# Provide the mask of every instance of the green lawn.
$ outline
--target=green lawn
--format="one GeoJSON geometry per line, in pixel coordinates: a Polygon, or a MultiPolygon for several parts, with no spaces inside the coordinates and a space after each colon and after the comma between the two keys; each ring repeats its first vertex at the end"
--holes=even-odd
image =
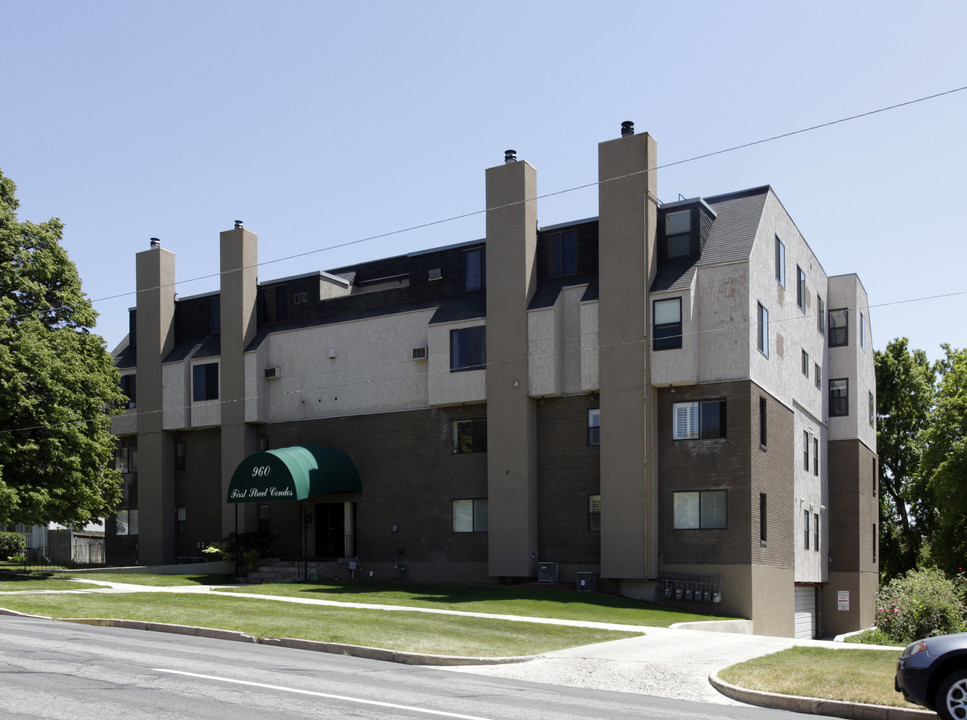
{"type": "Polygon", "coordinates": [[[0,593],[10,592],[89,589],[96,588],[93,584],[70,580],[62,577],[52,577],[46,574],[18,574],[7,572],[0,572],[0,593]]]}
{"type": "Polygon", "coordinates": [[[796,647],[728,667],[719,673],[719,677],[729,683],[744,688],[790,695],[911,708],[918,707],[905,702],[894,689],[894,674],[899,651],[866,649],[835,649],[796,647]]]}
{"type": "Polygon", "coordinates": [[[125,594],[39,595],[10,595],[0,598],[0,606],[25,613],[58,618],[107,618],[152,621],[240,631],[259,637],[291,637],[420,653],[466,656],[496,657],[529,655],[571,647],[631,637],[639,634],[571,627],[400,611],[379,611],[288,603],[214,594],[129,593],[125,594]]]}

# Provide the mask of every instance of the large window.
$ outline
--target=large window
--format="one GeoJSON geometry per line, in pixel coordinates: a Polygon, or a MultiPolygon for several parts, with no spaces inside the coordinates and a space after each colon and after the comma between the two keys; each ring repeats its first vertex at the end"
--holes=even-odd
{"type": "Polygon", "coordinates": [[[775,238],[775,267],[776,279],[780,286],[785,288],[785,246],[777,235],[775,238]]]}
{"type": "Polygon", "coordinates": [[[600,445],[600,409],[590,409],[588,412],[588,421],[587,425],[588,429],[587,440],[588,445],[595,446],[600,445]]]}
{"type": "Polygon", "coordinates": [[[473,291],[483,289],[486,285],[486,273],[485,248],[475,248],[465,252],[464,256],[465,264],[465,271],[464,275],[466,291],[473,291]]]}
{"type": "Polygon", "coordinates": [[[806,280],[805,273],[801,267],[797,266],[797,306],[804,311],[805,307],[806,285],[806,280]]]}
{"type": "Polygon", "coordinates": [[[768,311],[761,303],[757,303],[757,347],[759,351],[767,357],[769,356],[769,326],[768,328],[769,316],[768,311]]]}
{"type": "Polygon", "coordinates": [[[487,419],[467,419],[465,420],[457,420],[452,423],[452,453],[457,454],[487,452],[487,419]]]}
{"type": "Polygon", "coordinates": [[[116,520],[116,535],[122,536],[135,536],[139,534],[138,521],[138,509],[123,509],[117,511],[116,520]]]}
{"type": "Polygon", "coordinates": [[[702,438],[706,439],[726,437],[726,400],[711,400],[677,403],[673,403],[673,439],[677,440],[702,438]]]}
{"type": "Polygon", "coordinates": [[[848,309],[838,309],[830,310],[828,314],[829,324],[829,346],[832,347],[848,346],[848,309]]]}
{"type": "Polygon", "coordinates": [[[557,277],[575,274],[577,270],[577,233],[573,230],[548,235],[545,244],[545,266],[548,277],[557,277]]]}
{"type": "Polygon", "coordinates": [[[680,211],[667,213],[665,217],[666,257],[670,259],[689,256],[691,252],[691,210],[680,211]]]}
{"type": "Polygon", "coordinates": [[[849,381],[846,377],[842,379],[829,379],[829,413],[831,417],[844,416],[849,416],[849,381]]]}
{"type": "Polygon", "coordinates": [[[601,498],[600,494],[588,495],[588,530],[591,532],[600,532],[601,528],[601,510],[600,508],[601,498]]]}
{"type": "Polygon", "coordinates": [[[708,491],[674,492],[674,529],[719,529],[727,527],[727,494],[725,490],[706,490],[708,491]]]}
{"type": "Polygon", "coordinates": [[[662,300],[656,300],[653,304],[654,333],[653,342],[653,350],[660,350],[682,348],[682,320],[681,297],[662,300]]]}
{"type": "Polygon", "coordinates": [[[193,401],[205,401],[218,399],[219,395],[218,372],[218,363],[208,363],[193,366],[193,401]]]}
{"type": "Polygon", "coordinates": [[[488,499],[454,499],[452,505],[453,533],[477,533],[488,532],[488,499]]]}
{"type": "Polygon", "coordinates": [[[450,330],[450,372],[484,369],[486,362],[486,326],[482,325],[473,327],[450,330]]]}

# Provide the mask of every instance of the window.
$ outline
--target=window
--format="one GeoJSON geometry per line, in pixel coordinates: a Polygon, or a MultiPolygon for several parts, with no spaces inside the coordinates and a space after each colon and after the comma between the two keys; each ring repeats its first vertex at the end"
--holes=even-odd
{"type": "Polygon", "coordinates": [[[184,440],[175,441],[175,470],[180,471],[184,471],[186,468],[186,444],[184,440]]]}
{"type": "Polygon", "coordinates": [[[873,562],[876,562],[877,556],[877,527],[875,523],[872,526],[872,558],[873,562]]]}
{"type": "Polygon", "coordinates": [[[708,490],[710,491],[674,492],[674,529],[721,529],[727,527],[727,498],[725,490],[708,490]]]}
{"type": "Polygon", "coordinates": [[[814,365],[814,379],[815,385],[817,389],[821,389],[822,385],[822,378],[821,367],[818,363],[814,365]]]}
{"type": "Polygon", "coordinates": [[[820,547],[820,542],[819,538],[820,534],[819,523],[819,515],[814,513],[813,518],[813,528],[814,538],[813,546],[814,550],[818,552],[820,547]]]}
{"type": "Polygon", "coordinates": [[[588,495],[588,530],[591,532],[600,532],[601,529],[600,524],[601,518],[600,503],[601,501],[600,494],[588,495]]]}
{"type": "Polygon", "coordinates": [[[115,458],[115,469],[121,473],[135,473],[138,469],[138,459],[137,448],[132,446],[124,446],[117,448],[115,458]]]}
{"type": "Polygon", "coordinates": [[[545,265],[548,277],[557,277],[575,274],[577,270],[576,230],[569,230],[548,236],[545,245],[545,265]]]}
{"type": "Polygon", "coordinates": [[[208,363],[193,366],[193,401],[205,401],[218,399],[219,395],[218,379],[218,363],[208,363]]]}
{"type": "Polygon", "coordinates": [[[802,350],[801,355],[801,367],[802,373],[805,377],[809,378],[809,372],[810,366],[809,357],[808,353],[804,350],[802,350]]]}
{"type": "Polygon", "coordinates": [[[452,504],[453,532],[458,533],[478,533],[487,532],[488,526],[488,499],[454,499],[452,504]]]}
{"type": "Polygon", "coordinates": [[[859,315],[859,319],[860,345],[861,349],[866,350],[866,326],[864,313],[860,312],[859,315]]]}
{"type": "Polygon", "coordinates": [[[587,444],[591,446],[596,446],[600,445],[600,409],[590,409],[588,412],[588,421],[587,425],[588,429],[587,440],[587,444]]]}
{"type": "Polygon", "coordinates": [[[826,321],[824,301],[822,297],[817,293],[817,330],[821,335],[825,335],[825,325],[826,321]]]}
{"type": "Polygon", "coordinates": [[[848,309],[829,310],[829,347],[835,347],[848,346],[848,309]]]}
{"type": "Polygon", "coordinates": [[[726,400],[720,400],[673,403],[673,440],[702,438],[703,439],[722,438],[726,437],[726,400]]]}
{"type": "Polygon", "coordinates": [[[849,398],[848,379],[829,379],[829,413],[831,417],[849,416],[849,398]]]}
{"type": "Polygon", "coordinates": [[[869,424],[871,428],[875,428],[875,400],[872,392],[868,392],[868,418],[869,424]]]}
{"type": "Polygon", "coordinates": [[[689,256],[691,252],[691,210],[680,211],[667,213],[665,217],[666,257],[670,259],[689,256]]]}
{"type": "Polygon", "coordinates": [[[126,403],[122,407],[132,409],[136,407],[136,374],[121,375],[120,382],[120,389],[127,399],[126,403]]]}
{"type": "Polygon", "coordinates": [[[450,372],[484,369],[486,362],[486,329],[483,325],[473,327],[451,330],[450,335],[450,372]]]}
{"type": "Polygon", "coordinates": [[[819,443],[818,438],[813,437],[813,472],[814,476],[819,476],[819,443]]]}
{"type": "Polygon", "coordinates": [[[800,309],[805,310],[806,282],[805,272],[797,265],[797,305],[800,309]]]}
{"type": "Polygon", "coordinates": [[[176,514],[177,522],[176,520],[177,534],[180,535],[185,535],[187,530],[187,507],[176,507],[176,514]]]}
{"type": "Polygon", "coordinates": [[[121,536],[134,536],[138,535],[138,509],[128,509],[126,510],[118,510],[116,517],[116,535],[121,536]]]}
{"type": "Polygon", "coordinates": [[[759,521],[760,543],[767,543],[767,493],[760,493],[759,504],[759,521]]]}
{"type": "Polygon", "coordinates": [[[308,291],[300,291],[293,294],[293,305],[302,305],[307,304],[308,300],[308,291]]]}
{"type": "Polygon", "coordinates": [[[267,323],[276,322],[282,322],[288,320],[288,290],[287,285],[280,285],[278,286],[265,288],[262,297],[262,301],[263,321],[267,323]]]}
{"type": "Polygon", "coordinates": [[[681,298],[673,298],[671,299],[654,301],[653,306],[654,335],[653,340],[653,350],[660,350],[682,348],[682,323],[681,298]]]}
{"type": "Polygon", "coordinates": [[[806,430],[803,433],[803,469],[808,472],[810,466],[809,461],[809,434],[806,430]]]}
{"type": "Polygon", "coordinates": [[[466,251],[464,255],[465,266],[464,270],[465,286],[466,291],[472,291],[479,290],[485,287],[486,272],[485,257],[485,248],[476,248],[471,250],[466,251]]]}
{"type": "Polygon", "coordinates": [[[763,449],[767,447],[767,441],[768,437],[767,428],[767,401],[765,397],[760,397],[759,402],[759,424],[760,446],[763,449]]]}
{"type": "Polygon", "coordinates": [[[780,286],[785,288],[785,246],[777,235],[775,238],[775,267],[776,279],[780,286]]]}
{"type": "Polygon", "coordinates": [[[479,453],[487,452],[487,428],[486,419],[471,419],[469,420],[457,420],[452,422],[452,454],[479,453]]]}
{"type": "Polygon", "coordinates": [[[768,316],[768,312],[760,302],[757,306],[757,346],[760,352],[767,357],[769,356],[769,339],[768,316]]]}
{"type": "Polygon", "coordinates": [[[808,509],[803,511],[804,527],[804,549],[808,550],[810,546],[810,533],[809,529],[810,523],[810,513],[808,509]]]}

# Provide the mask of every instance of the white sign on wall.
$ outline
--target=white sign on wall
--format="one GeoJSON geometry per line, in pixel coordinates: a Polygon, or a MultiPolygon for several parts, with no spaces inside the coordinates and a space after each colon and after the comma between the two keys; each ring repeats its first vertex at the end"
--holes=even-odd
{"type": "Polygon", "coordinates": [[[837,593],[837,609],[840,611],[849,611],[849,590],[838,590],[837,593]]]}

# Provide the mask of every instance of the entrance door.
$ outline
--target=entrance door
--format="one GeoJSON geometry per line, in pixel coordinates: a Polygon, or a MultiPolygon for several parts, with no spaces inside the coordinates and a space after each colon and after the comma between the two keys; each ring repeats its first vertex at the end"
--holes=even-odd
{"type": "Polygon", "coordinates": [[[316,557],[338,558],[344,557],[345,535],[345,511],[343,502],[336,503],[315,503],[315,539],[316,557]]]}

